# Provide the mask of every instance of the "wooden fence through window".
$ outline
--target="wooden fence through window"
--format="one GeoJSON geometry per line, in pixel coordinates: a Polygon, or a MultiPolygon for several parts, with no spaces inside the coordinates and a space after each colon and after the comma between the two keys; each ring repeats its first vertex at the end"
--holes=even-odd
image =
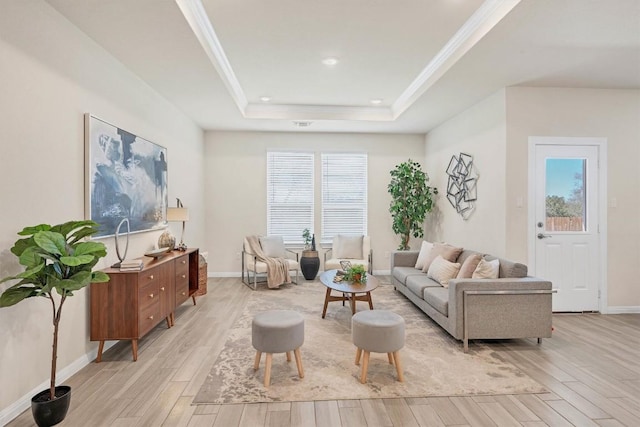
{"type": "Polygon", "coordinates": [[[583,221],[582,217],[546,217],[546,231],[584,231],[583,226],[583,221]]]}

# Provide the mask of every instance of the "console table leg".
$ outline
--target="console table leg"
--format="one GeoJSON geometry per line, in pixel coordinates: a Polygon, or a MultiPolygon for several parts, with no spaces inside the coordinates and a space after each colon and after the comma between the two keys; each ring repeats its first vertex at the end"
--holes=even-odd
{"type": "Polygon", "coordinates": [[[104,346],[104,340],[100,340],[102,341],[99,341],[99,345],[96,359],[96,363],[100,363],[102,358],[102,354],[104,346]]]}
{"type": "Polygon", "coordinates": [[[136,339],[132,339],[131,342],[133,358],[133,361],[137,361],[138,353],[138,340],[136,339]]]}
{"type": "Polygon", "coordinates": [[[196,294],[192,295],[193,305],[195,306],[196,304],[196,300],[195,295],[196,294]]]}

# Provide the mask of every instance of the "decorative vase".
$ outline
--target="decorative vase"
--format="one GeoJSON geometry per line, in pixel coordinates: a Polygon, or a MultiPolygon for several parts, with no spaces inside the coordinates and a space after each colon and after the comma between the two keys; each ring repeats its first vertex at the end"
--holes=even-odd
{"type": "Polygon", "coordinates": [[[175,247],[176,239],[170,232],[167,227],[167,229],[159,236],[158,243],[158,248],[171,248],[172,251],[175,247]]]}
{"type": "Polygon", "coordinates": [[[314,280],[319,270],[320,264],[320,260],[318,256],[318,252],[313,250],[303,250],[302,255],[300,259],[300,267],[303,275],[306,280],[314,280]]]}
{"type": "Polygon", "coordinates": [[[39,427],[47,427],[56,425],[63,421],[66,416],[70,404],[71,394],[71,387],[67,386],[55,386],[55,399],[49,400],[50,389],[43,390],[31,398],[31,403],[32,413],[34,420],[39,427]]]}

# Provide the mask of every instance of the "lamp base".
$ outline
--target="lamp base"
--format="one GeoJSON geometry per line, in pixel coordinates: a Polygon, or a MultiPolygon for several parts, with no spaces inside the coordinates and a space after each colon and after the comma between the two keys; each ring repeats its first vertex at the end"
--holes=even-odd
{"type": "Polygon", "coordinates": [[[183,242],[181,242],[175,249],[179,251],[186,251],[187,249],[187,245],[183,242]]]}

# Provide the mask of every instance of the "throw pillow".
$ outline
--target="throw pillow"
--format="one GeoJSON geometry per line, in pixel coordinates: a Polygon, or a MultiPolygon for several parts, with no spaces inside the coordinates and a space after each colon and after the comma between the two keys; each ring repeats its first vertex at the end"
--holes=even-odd
{"type": "Polygon", "coordinates": [[[259,239],[262,250],[265,256],[275,258],[286,258],[286,250],[282,236],[263,236],[259,238],[259,239]]]}
{"type": "Polygon", "coordinates": [[[429,254],[429,253],[433,246],[433,243],[427,241],[423,241],[421,245],[421,248],[415,266],[416,269],[420,269],[421,271],[424,267],[424,264],[429,254]]]}
{"type": "Polygon", "coordinates": [[[334,240],[335,246],[333,249],[333,257],[339,259],[363,259],[362,249],[363,241],[363,236],[354,236],[338,235],[334,240]]]}
{"type": "Polygon", "coordinates": [[[459,263],[455,263],[445,260],[442,256],[438,255],[433,261],[429,267],[427,274],[428,277],[431,278],[439,283],[447,289],[449,280],[455,278],[459,271],[461,266],[459,263]]]}
{"type": "Polygon", "coordinates": [[[442,256],[446,260],[450,262],[455,262],[461,252],[462,252],[463,248],[455,247],[445,243],[434,243],[432,248],[429,252],[429,254],[426,259],[422,271],[427,273],[430,266],[433,261],[438,256],[442,256]]]}
{"type": "Polygon", "coordinates": [[[472,275],[472,278],[487,279],[494,279],[498,278],[499,272],[499,260],[495,259],[491,261],[488,261],[482,258],[478,264],[475,270],[472,275]]]}
{"type": "Polygon", "coordinates": [[[472,276],[479,263],[482,259],[482,254],[472,254],[466,258],[466,259],[462,264],[460,270],[457,275],[457,278],[472,278],[472,276]]]}

